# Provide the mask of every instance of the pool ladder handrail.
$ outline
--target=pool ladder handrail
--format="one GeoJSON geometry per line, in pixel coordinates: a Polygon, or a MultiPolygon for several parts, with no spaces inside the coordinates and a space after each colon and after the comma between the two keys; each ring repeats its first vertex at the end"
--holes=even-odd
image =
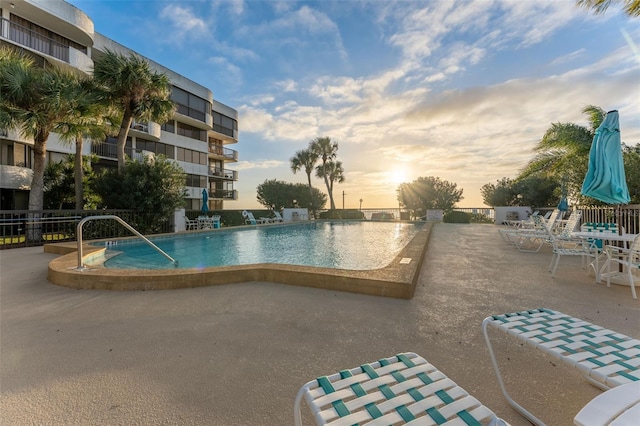
{"type": "Polygon", "coordinates": [[[83,256],[82,233],[82,226],[87,222],[91,220],[114,219],[126,228],[139,237],[157,251],[174,264],[175,268],[178,266],[178,262],[153,243],[130,225],[118,216],[114,215],[99,215],[97,216],[90,216],[86,217],[79,222],[77,226],[77,242],[78,264],[76,270],[81,271],[89,269],[84,266],[82,260],[83,256]]]}

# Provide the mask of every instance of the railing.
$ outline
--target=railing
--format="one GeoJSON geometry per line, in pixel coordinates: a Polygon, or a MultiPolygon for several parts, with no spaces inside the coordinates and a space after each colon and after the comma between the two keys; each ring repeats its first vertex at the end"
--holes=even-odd
{"type": "Polygon", "coordinates": [[[210,190],[208,191],[209,195],[209,198],[216,199],[233,200],[237,200],[237,191],[235,190],[210,190]]]}
{"type": "Polygon", "coordinates": [[[75,269],[81,271],[88,269],[84,267],[82,260],[83,258],[82,228],[85,223],[92,220],[101,220],[110,219],[115,220],[137,236],[157,251],[174,264],[175,268],[178,266],[178,262],[157,246],[136,230],[126,222],[116,215],[101,215],[97,216],[87,217],[79,221],[77,228],[77,241],[78,267],[75,269]]]}
{"type": "Polygon", "coordinates": [[[136,130],[148,133],[148,123],[144,122],[139,122],[133,121],[131,124],[130,128],[134,130],[136,130]]]}
{"type": "MultiPolygon", "coordinates": [[[[91,144],[91,152],[101,157],[115,159],[117,159],[117,146],[113,144],[101,143],[103,144],[97,144],[93,143],[95,144],[91,144]]],[[[125,154],[131,158],[137,160],[141,160],[143,157],[142,150],[136,149],[135,150],[130,147],[125,146],[125,154]]]]}
{"type": "Polygon", "coordinates": [[[599,223],[616,223],[622,227],[626,233],[636,234],[640,232],[640,204],[630,205],[614,206],[576,206],[575,209],[582,212],[582,223],[588,223],[592,222],[599,223]]]}
{"type": "Polygon", "coordinates": [[[234,180],[234,181],[238,180],[238,172],[233,170],[217,168],[209,168],[209,176],[213,176],[218,177],[229,180],[234,180]]]}
{"type": "Polygon", "coordinates": [[[231,160],[238,161],[238,152],[234,150],[214,144],[209,144],[209,152],[215,155],[221,156],[231,160]]]}
{"type": "Polygon", "coordinates": [[[26,27],[22,26],[4,18],[0,18],[3,31],[0,31],[0,35],[4,35],[4,28],[8,28],[8,39],[16,43],[22,45],[69,63],[69,47],[51,38],[38,33],[26,27]]]}
{"type": "MultiPolygon", "coordinates": [[[[140,213],[130,210],[42,210],[38,211],[20,210],[1,210],[0,215],[0,249],[35,246],[39,246],[49,243],[76,241],[76,225],[82,218],[108,214],[115,214],[130,223],[136,223],[144,221],[140,213]],[[37,239],[28,237],[38,235],[37,239]]],[[[127,236],[121,227],[116,227],[111,223],[98,222],[85,229],[85,237],[88,233],[92,239],[117,238],[127,236]]],[[[158,233],[168,233],[174,231],[174,224],[168,220],[159,224],[158,233]]]]}

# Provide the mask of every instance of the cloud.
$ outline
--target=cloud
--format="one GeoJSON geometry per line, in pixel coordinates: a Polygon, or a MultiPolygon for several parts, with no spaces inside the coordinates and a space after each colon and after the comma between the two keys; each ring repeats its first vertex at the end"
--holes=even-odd
{"type": "Polygon", "coordinates": [[[208,27],[205,21],[195,15],[190,8],[181,7],[175,4],[171,4],[161,9],[159,16],[161,19],[169,22],[173,28],[171,32],[171,38],[179,41],[186,37],[202,37],[208,33],[208,27]]]}
{"type": "Polygon", "coordinates": [[[240,161],[232,165],[232,169],[240,171],[242,170],[265,169],[269,169],[276,168],[284,166],[289,167],[288,162],[281,161],[275,160],[261,160],[257,161],[240,161]]]}
{"type": "Polygon", "coordinates": [[[295,10],[283,7],[275,8],[283,13],[276,19],[255,25],[248,24],[236,29],[236,35],[264,45],[277,46],[279,50],[286,46],[286,49],[304,49],[310,46],[329,45],[331,51],[343,59],[347,58],[347,53],[344,47],[338,26],[324,13],[305,5],[295,10]]]}

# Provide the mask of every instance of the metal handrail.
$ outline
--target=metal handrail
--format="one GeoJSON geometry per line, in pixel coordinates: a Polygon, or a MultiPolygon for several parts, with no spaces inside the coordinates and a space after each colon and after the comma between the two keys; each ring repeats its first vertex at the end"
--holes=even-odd
{"type": "Polygon", "coordinates": [[[79,222],[77,226],[77,242],[78,264],[76,270],[83,271],[87,269],[82,262],[83,255],[82,240],[82,228],[83,224],[91,220],[106,219],[114,219],[140,238],[173,263],[176,268],[178,266],[178,262],[153,243],[118,216],[112,215],[101,215],[97,216],[92,216],[86,217],[79,222]]]}

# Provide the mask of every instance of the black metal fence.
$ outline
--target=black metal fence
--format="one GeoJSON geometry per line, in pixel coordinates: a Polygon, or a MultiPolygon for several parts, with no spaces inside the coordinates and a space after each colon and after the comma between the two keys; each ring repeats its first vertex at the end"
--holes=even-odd
{"type": "MultiPolygon", "coordinates": [[[[79,221],[87,216],[106,215],[116,215],[134,226],[144,220],[141,214],[131,210],[97,210],[93,211],[81,210],[46,210],[40,211],[18,210],[0,210],[0,249],[34,246],[38,246],[52,242],[76,241],[76,227],[79,221]]],[[[603,223],[615,222],[621,225],[625,232],[635,234],[640,233],[640,205],[617,206],[573,206],[574,210],[582,212],[582,223],[594,222],[603,223]]],[[[83,228],[83,237],[88,240],[93,239],[114,238],[130,236],[130,232],[114,220],[88,221],[83,228]]],[[[407,210],[395,208],[380,208],[378,209],[359,209],[367,220],[406,220],[411,219],[407,210]]],[[[209,211],[209,215],[214,214],[221,215],[222,227],[245,225],[241,210],[209,211]]],[[[482,216],[490,223],[495,216],[493,208],[457,208],[456,211],[463,211],[472,215],[482,216]]],[[[172,217],[161,223],[156,233],[168,233],[176,231],[172,217]]],[[[251,210],[256,217],[271,216],[270,211],[262,209],[251,210]]],[[[186,212],[187,216],[193,219],[203,213],[195,210],[186,212]]]]}
{"type": "MultiPolygon", "coordinates": [[[[2,210],[0,214],[0,249],[34,246],[38,246],[48,243],[55,242],[76,241],[76,227],[79,221],[87,216],[106,215],[117,215],[128,223],[134,224],[139,222],[141,216],[133,210],[97,210],[93,211],[83,210],[79,211],[73,210],[44,210],[40,211],[20,210],[2,210]]],[[[90,221],[83,226],[83,238],[89,239],[112,238],[130,236],[130,232],[115,221],[109,220],[102,221],[90,221]]],[[[167,220],[161,224],[159,233],[174,232],[174,225],[171,220],[167,220]]]]}

